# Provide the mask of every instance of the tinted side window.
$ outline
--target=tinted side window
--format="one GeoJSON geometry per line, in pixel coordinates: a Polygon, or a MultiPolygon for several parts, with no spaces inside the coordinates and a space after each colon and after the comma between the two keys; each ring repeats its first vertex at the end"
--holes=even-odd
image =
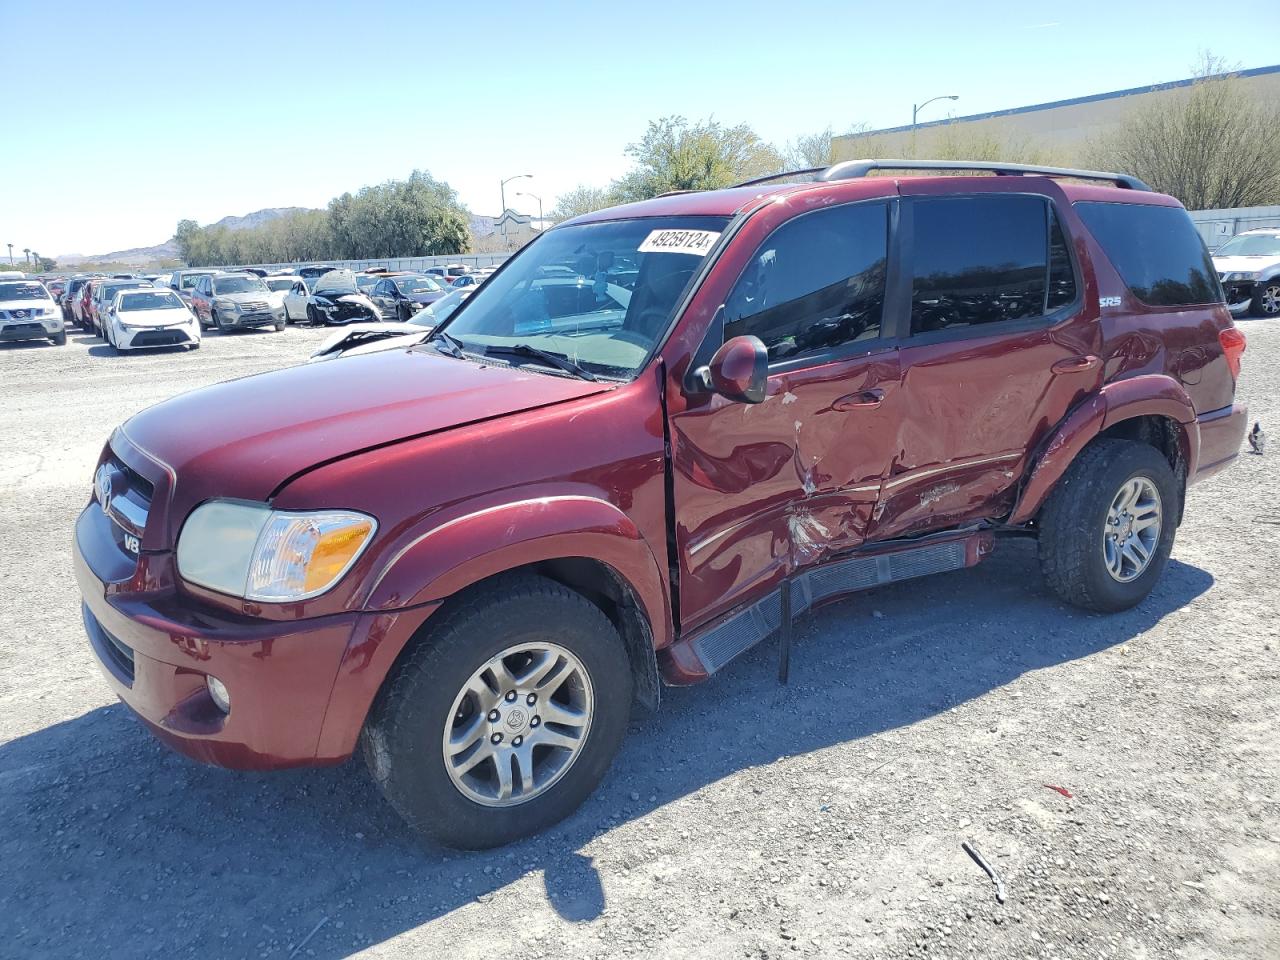
{"type": "Polygon", "coordinates": [[[1149,305],[1162,306],[1201,304],[1223,301],[1223,294],[1210,257],[1188,214],[1183,208],[1136,204],[1097,202],[1077,202],[1074,207],[1134,295],[1149,305]]]}
{"type": "Polygon", "coordinates": [[[1049,271],[1048,244],[1048,202],[1039,196],[998,196],[921,198],[913,201],[913,278],[911,332],[918,333],[1038,317],[1045,314],[1049,271]]]}
{"type": "Polygon", "coordinates": [[[725,305],[725,340],[742,335],[755,335],[763,341],[773,362],[804,353],[821,351],[879,337],[884,298],[888,242],[888,204],[875,202],[848,205],[806,214],[783,224],[765,240],[737,282],[725,305]]]}
{"type": "Polygon", "coordinates": [[[1076,298],[1076,284],[1074,270],[1066,239],[1060,223],[1051,205],[1048,210],[1050,230],[1049,239],[1048,287],[1044,312],[1048,313],[1071,304],[1076,298]]]}

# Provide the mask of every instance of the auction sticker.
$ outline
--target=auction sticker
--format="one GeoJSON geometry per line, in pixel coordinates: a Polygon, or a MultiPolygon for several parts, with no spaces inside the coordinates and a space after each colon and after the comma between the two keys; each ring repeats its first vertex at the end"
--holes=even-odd
{"type": "Polygon", "coordinates": [[[651,232],[638,248],[638,252],[645,253],[651,252],[692,254],[705,257],[721,234],[717,231],[669,229],[659,229],[651,232]]]}

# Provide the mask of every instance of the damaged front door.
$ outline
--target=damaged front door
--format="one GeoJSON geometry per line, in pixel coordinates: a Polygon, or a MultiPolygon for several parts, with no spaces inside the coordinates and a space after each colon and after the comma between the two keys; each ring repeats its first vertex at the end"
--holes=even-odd
{"type": "Polygon", "coordinates": [[[693,395],[670,417],[682,628],[691,630],[775,584],[784,576],[862,542],[893,452],[899,384],[898,353],[882,333],[889,245],[890,202],[877,200],[832,207],[788,218],[761,242],[726,300],[717,341],[747,334],[761,338],[770,354],[767,398],[755,406],[717,396],[693,395]]]}

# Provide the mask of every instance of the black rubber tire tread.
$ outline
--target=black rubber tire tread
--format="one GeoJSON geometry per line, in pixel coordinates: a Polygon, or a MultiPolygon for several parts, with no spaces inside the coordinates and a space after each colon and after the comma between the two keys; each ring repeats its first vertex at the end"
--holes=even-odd
{"type": "Polygon", "coordinates": [[[1105,438],[1092,441],[1076,458],[1051,493],[1038,517],[1040,566],[1046,582],[1058,597],[1071,605],[1097,612],[1118,612],[1132,607],[1144,600],[1165,569],[1173,544],[1181,492],[1169,463],[1161,452],[1147,444],[1135,441],[1105,438]],[[1161,534],[1153,560],[1141,576],[1125,584],[1115,580],[1107,570],[1100,546],[1100,535],[1110,503],[1123,483],[1141,473],[1153,481],[1161,495],[1162,511],[1161,534]]]}
{"type": "Polygon", "coordinates": [[[573,812],[600,783],[623,740],[629,720],[633,681],[624,644],[610,620],[587,598],[554,581],[527,573],[498,577],[461,597],[451,609],[444,610],[426,635],[415,640],[384,683],[362,731],[361,741],[367,768],[391,805],[422,836],[448,846],[465,849],[489,849],[540,832],[573,812]],[[467,798],[455,787],[444,766],[440,738],[454,698],[474,670],[506,646],[542,638],[570,648],[588,671],[595,698],[595,711],[584,747],[569,769],[552,788],[524,804],[502,808],[485,807],[467,798]]]}

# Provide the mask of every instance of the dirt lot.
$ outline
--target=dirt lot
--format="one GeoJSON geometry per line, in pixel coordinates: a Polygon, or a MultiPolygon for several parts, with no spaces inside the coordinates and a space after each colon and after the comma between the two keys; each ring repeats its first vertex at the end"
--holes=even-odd
{"type": "Polygon", "coordinates": [[[981,567],[868,593],[810,616],[798,633],[790,687],[776,685],[773,646],[764,645],[700,689],[669,691],[658,715],[639,718],[607,782],[576,816],[540,838],[489,854],[461,855],[421,847],[383,803],[359,762],[328,770],[252,776],[196,766],[162,749],[109,695],[83,636],[69,550],[73,520],[88,495],[91,467],[112,426],[140,408],[182,390],[303,360],[322,330],[210,337],[198,353],[115,357],[83,334],[64,347],[0,346],[0,426],[3,430],[0,596],[0,957],[339,957],[362,951],[385,957],[1114,957],[1242,960],[1280,957],[1280,586],[1280,481],[1280,325],[1251,320],[1243,395],[1276,438],[1270,457],[1245,456],[1232,471],[1192,491],[1170,568],[1151,599],[1119,617],[1084,616],[1049,598],[1027,542],[1007,542],[981,567]],[[960,847],[969,838],[1003,878],[1007,902],[960,847]]]}

